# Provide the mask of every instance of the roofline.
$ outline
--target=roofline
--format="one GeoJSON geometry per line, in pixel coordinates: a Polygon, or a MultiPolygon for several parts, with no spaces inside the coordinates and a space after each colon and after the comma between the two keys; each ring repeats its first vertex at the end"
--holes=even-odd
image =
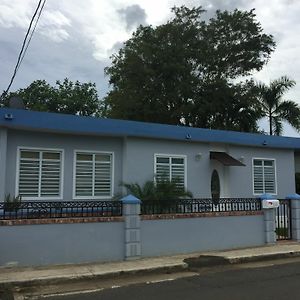
{"type": "Polygon", "coordinates": [[[191,142],[198,142],[260,147],[265,148],[271,148],[292,149],[300,151],[300,138],[276,136],[272,136],[254,133],[249,133],[234,131],[218,130],[154,123],[150,123],[134,121],[77,116],[57,113],[40,112],[5,108],[0,108],[0,127],[9,129],[62,134],[97,136],[128,137],[191,142]]]}

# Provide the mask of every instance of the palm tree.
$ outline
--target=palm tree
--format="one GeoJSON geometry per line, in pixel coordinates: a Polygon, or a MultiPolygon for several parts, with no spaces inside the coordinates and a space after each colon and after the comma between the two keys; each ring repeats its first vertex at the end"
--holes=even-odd
{"type": "Polygon", "coordinates": [[[156,178],[155,180],[150,180],[145,182],[142,186],[137,183],[122,183],[121,185],[127,189],[127,193],[133,194],[136,197],[143,201],[169,201],[178,200],[182,198],[192,198],[193,196],[191,192],[182,188],[178,187],[179,182],[176,178],[170,181],[167,179],[161,179],[156,178]]]}
{"type": "Polygon", "coordinates": [[[259,94],[259,98],[261,113],[262,117],[268,117],[270,134],[271,135],[275,134],[279,136],[282,132],[283,126],[282,121],[287,121],[291,125],[298,131],[300,131],[300,106],[296,103],[290,100],[282,100],[282,95],[286,92],[297,83],[286,76],[282,76],[282,77],[276,80],[270,82],[269,87],[263,83],[258,84],[259,94]]]}

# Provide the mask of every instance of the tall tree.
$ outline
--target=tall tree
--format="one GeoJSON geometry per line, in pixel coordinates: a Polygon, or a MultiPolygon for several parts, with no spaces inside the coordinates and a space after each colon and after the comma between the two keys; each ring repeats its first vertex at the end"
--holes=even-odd
{"type": "Polygon", "coordinates": [[[283,127],[282,121],[287,121],[291,125],[297,130],[300,131],[300,106],[296,103],[290,100],[283,100],[282,98],[285,93],[296,84],[294,80],[292,80],[285,76],[283,76],[277,80],[271,81],[269,85],[265,85],[264,83],[260,83],[258,86],[260,93],[260,107],[262,116],[267,117],[269,122],[269,131],[270,135],[281,135],[283,127]]]}
{"type": "Polygon", "coordinates": [[[245,82],[233,84],[220,79],[203,85],[203,90],[197,94],[198,101],[192,102],[191,106],[187,107],[187,111],[185,114],[185,124],[191,126],[219,129],[235,130],[247,132],[258,132],[257,120],[261,117],[259,104],[257,100],[257,94],[258,90],[253,80],[246,80],[245,82]]]}
{"type": "Polygon", "coordinates": [[[275,46],[272,36],[264,34],[260,25],[255,19],[254,11],[217,11],[215,17],[206,22],[202,18],[204,11],[201,7],[189,9],[184,6],[173,8],[174,17],[165,24],[156,27],[148,26],[140,26],[133,34],[116,55],[112,55],[112,63],[105,70],[112,88],[105,99],[102,108],[105,115],[109,117],[136,120],[216,128],[243,130],[256,130],[256,117],[252,112],[253,104],[248,102],[246,95],[252,94],[253,90],[251,84],[232,84],[240,77],[250,75],[252,71],[261,69],[268,59],[275,46]],[[251,123],[248,129],[239,122],[220,122],[226,118],[233,119],[237,117],[236,110],[242,104],[235,101],[243,102],[245,114],[252,114],[251,123]],[[223,87],[230,96],[230,99],[224,97],[223,87]]]}
{"type": "Polygon", "coordinates": [[[44,80],[37,80],[33,82],[27,87],[13,92],[6,96],[4,105],[8,106],[8,100],[13,96],[17,96],[23,99],[26,108],[30,110],[65,113],[68,114],[73,114],[86,116],[91,115],[98,115],[100,104],[96,87],[94,83],[80,83],[79,81],[73,82],[66,78],[62,82],[57,80],[55,86],[52,86],[44,80]]]}

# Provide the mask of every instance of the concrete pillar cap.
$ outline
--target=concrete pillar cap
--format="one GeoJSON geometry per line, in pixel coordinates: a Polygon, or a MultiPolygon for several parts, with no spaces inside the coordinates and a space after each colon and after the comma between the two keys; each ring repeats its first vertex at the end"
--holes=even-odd
{"type": "Polygon", "coordinates": [[[130,194],[131,195],[128,195],[122,198],[121,200],[123,203],[124,204],[141,204],[141,200],[134,196],[130,194]]]}
{"type": "Polygon", "coordinates": [[[265,193],[261,195],[258,197],[260,200],[270,200],[275,199],[277,198],[273,195],[268,193],[265,193]]]}
{"type": "Polygon", "coordinates": [[[286,199],[293,200],[300,200],[300,195],[296,193],[292,193],[294,194],[290,194],[286,196],[286,199]]]}

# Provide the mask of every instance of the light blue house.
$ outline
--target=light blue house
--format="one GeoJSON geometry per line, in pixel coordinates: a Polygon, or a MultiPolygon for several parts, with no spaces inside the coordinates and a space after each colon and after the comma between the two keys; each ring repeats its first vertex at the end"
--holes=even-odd
{"type": "Polygon", "coordinates": [[[128,121],[105,119],[11,109],[0,109],[0,199],[4,199],[6,194],[21,195],[23,200],[46,200],[109,199],[122,192],[121,182],[137,182],[141,184],[155,176],[166,175],[171,179],[175,177],[179,179],[179,184],[191,191],[196,198],[209,198],[214,194],[224,197],[255,197],[263,193],[269,193],[281,198],[295,191],[295,173],[300,171],[300,139],[234,132],[128,121]]]}

